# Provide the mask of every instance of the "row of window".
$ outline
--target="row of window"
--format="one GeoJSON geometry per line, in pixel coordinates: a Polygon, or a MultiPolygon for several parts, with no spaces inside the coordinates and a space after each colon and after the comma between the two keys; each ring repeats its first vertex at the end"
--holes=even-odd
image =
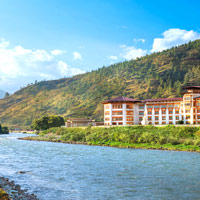
{"type": "MultiPolygon", "coordinates": [[[[123,105],[121,104],[113,104],[112,107],[112,109],[122,109],[123,105]]],[[[128,109],[133,109],[133,104],[127,104],[126,107],[128,109]]],[[[106,105],[105,108],[105,109],[109,109],[110,107],[110,105],[106,105]]]]}
{"type": "MultiPolygon", "coordinates": [[[[166,110],[162,110],[161,112],[162,114],[166,114],[166,110]]],[[[169,114],[173,114],[173,110],[169,110],[168,112],[169,114]]],[[[156,111],[154,112],[156,116],[157,115],[159,114],[159,111],[156,111]]],[[[179,110],[175,110],[175,114],[179,114],[179,110]]],[[[148,111],[148,115],[152,115],[152,111],[148,111]]]]}
{"type": "MultiPolygon", "coordinates": [[[[148,120],[151,121],[152,119],[152,117],[150,116],[148,116],[148,120]]],[[[166,116],[162,116],[162,120],[166,120],[166,116]]],[[[169,116],[169,120],[173,120],[173,116],[169,116]]],[[[159,117],[157,116],[155,116],[155,120],[159,120],[159,117]]],[[[179,120],[179,116],[176,116],[175,119],[178,120],[179,120]]]]}
{"type": "MultiPolygon", "coordinates": [[[[123,115],[123,111],[114,111],[113,110],[112,115],[123,115]]],[[[126,111],[126,115],[133,115],[133,111],[126,111]]],[[[105,115],[110,115],[110,111],[105,111],[105,115]]]]}
{"type": "MultiPolygon", "coordinates": [[[[121,117],[112,117],[112,121],[123,121],[123,118],[121,117]]],[[[134,121],[134,118],[132,117],[126,117],[126,121],[134,121]]],[[[111,118],[107,117],[106,116],[105,121],[110,121],[110,119],[111,118]]]]}
{"type": "MultiPolygon", "coordinates": [[[[148,116],[148,120],[150,120],[151,122],[152,118],[151,116],[150,116],[148,116]]],[[[162,116],[162,120],[166,120],[166,116],[162,116]]],[[[173,116],[169,116],[169,120],[173,120],[173,116]]],[[[188,115],[187,114],[186,119],[190,119],[190,115],[188,115]]],[[[159,117],[157,116],[155,116],[155,120],[159,120],[159,117]]],[[[178,120],[179,120],[179,116],[176,116],[175,119],[178,120]]],[[[200,115],[197,115],[197,119],[200,119],[200,115]]],[[[180,120],[184,119],[183,118],[182,116],[180,120]]],[[[142,118],[139,118],[139,121],[141,119],[142,121],[142,118]]],[[[196,118],[194,115],[194,120],[196,118]]]]}
{"type": "Polygon", "coordinates": [[[165,108],[169,107],[167,108],[179,107],[179,104],[170,104],[168,105],[147,105],[147,108],[154,108],[152,107],[157,108],[165,108]]]}

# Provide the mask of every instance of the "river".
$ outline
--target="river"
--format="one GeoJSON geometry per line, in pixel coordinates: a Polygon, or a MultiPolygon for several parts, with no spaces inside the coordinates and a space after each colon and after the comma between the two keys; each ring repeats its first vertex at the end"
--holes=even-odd
{"type": "Polygon", "coordinates": [[[96,146],[79,145],[45,142],[29,141],[19,140],[16,138],[27,136],[23,134],[10,134],[8,135],[0,135],[0,176],[8,177],[10,179],[21,185],[23,189],[28,189],[28,192],[36,194],[40,200],[152,200],[180,200],[195,200],[200,199],[200,154],[198,153],[153,150],[125,149],[96,146]],[[19,171],[25,171],[26,173],[20,175],[19,171]]]}

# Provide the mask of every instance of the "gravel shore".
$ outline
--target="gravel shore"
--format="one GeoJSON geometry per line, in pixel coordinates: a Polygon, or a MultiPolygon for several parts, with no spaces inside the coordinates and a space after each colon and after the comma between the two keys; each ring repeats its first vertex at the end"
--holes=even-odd
{"type": "Polygon", "coordinates": [[[4,194],[4,198],[3,196],[2,199],[9,200],[39,200],[36,195],[32,194],[28,194],[27,191],[28,190],[22,190],[20,186],[20,185],[15,184],[14,181],[9,181],[9,179],[2,177],[0,177],[0,189],[2,188],[7,194],[8,195],[4,194]]]}

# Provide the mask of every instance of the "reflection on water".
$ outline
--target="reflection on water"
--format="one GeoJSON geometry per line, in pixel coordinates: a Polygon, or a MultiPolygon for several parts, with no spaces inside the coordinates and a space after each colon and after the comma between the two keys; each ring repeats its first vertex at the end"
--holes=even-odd
{"type": "Polygon", "coordinates": [[[70,199],[91,200],[115,200],[119,199],[128,200],[144,200],[159,199],[174,200],[183,199],[188,200],[190,199],[195,200],[200,199],[200,153],[165,151],[124,149],[104,147],[43,142],[39,142],[18,140],[17,137],[28,136],[21,134],[0,135],[0,176],[4,176],[9,178],[19,184],[25,189],[36,194],[42,200],[66,200],[70,199]]]}

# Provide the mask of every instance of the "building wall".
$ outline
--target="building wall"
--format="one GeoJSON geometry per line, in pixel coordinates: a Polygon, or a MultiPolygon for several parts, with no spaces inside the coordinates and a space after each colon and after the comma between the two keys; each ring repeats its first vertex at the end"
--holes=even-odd
{"type": "Polygon", "coordinates": [[[104,119],[105,125],[127,125],[140,124],[145,114],[149,123],[150,124],[154,125],[177,124],[179,120],[183,120],[184,124],[200,124],[200,90],[187,90],[189,91],[183,95],[183,101],[168,101],[152,102],[154,101],[149,102],[141,103],[143,102],[135,103],[110,103],[104,104],[104,119]]]}

